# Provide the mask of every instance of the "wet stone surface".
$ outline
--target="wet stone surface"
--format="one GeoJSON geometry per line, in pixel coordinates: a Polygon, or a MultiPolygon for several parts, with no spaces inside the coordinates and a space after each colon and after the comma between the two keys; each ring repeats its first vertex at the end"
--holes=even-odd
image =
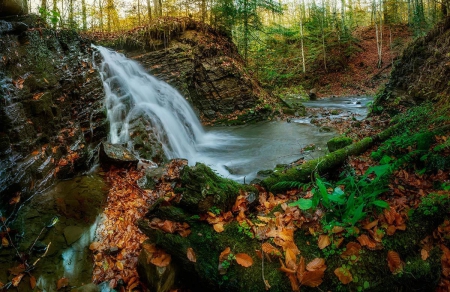
{"type": "MultiPolygon", "coordinates": [[[[32,264],[43,254],[47,245],[51,243],[48,252],[36,265],[35,269],[30,272],[37,280],[37,288],[41,291],[57,291],[57,281],[64,277],[70,281],[68,286],[75,288],[91,283],[92,274],[92,262],[89,245],[94,239],[96,226],[99,220],[98,215],[106,199],[107,187],[101,176],[95,174],[83,176],[60,182],[47,192],[43,194],[35,196],[20,210],[17,218],[11,226],[11,236],[18,239],[16,244],[18,251],[26,254],[32,248],[27,263],[32,264]],[[57,215],[58,220],[53,227],[49,227],[53,221],[57,215]]],[[[13,248],[9,247],[0,247],[0,282],[7,283],[13,279],[9,270],[21,264],[13,248]]],[[[37,291],[30,288],[30,278],[26,274],[18,286],[18,291],[37,291]]]]}

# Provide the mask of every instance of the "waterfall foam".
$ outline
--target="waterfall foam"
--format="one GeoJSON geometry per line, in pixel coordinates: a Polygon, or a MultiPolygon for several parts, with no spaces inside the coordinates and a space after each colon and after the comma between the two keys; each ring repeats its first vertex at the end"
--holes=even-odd
{"type": "Polygon", "coordinates": [[[127,58],[122,54],[100,46],[94,46],[100,53],[103,59],[99,69],[106,95],[105,101],[110,128],[109,139],[111,143],[131,144],[129,128],[132,121],[141,116],[146,118],[156,130],[155,132],[159,141],[163,146],[164,153],[169,158],[187,158],[191,164],[197,162],[197,144],[204,142],[205,133],[198,119],[189,104],[176,90],[166,83],[146,73],[143,67],[136,62],[127,58]]]}

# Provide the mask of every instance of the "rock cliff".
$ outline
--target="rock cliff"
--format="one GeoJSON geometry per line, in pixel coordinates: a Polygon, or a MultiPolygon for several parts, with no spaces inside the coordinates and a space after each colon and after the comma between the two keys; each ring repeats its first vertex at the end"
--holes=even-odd
{"type": "Polygon", "coordinates": [[[95,146],[100,139],[106,136],[106,120],[102,102],[104,97],[102,84],[97,72],[93,67],[90,43],[79,36],[75,31],[67,30],[55,31],[42,25],[36,16],[10,17],[6,21],[0,20],[0,27],[11,28],[18,27],[22,29],[4,29],[0,41],[0,211],[7,209],[9,198],[17,194],[21,194],[21,201],[25,201],[29,196],[46,188],[57,178],[66,178],[86,168],[93,152],[88,149],[95,146]]]}
{"type": "Polygon", "coordinates": [[[151,74],[175,87],[193,106],[204,123],[243,123],[265,119],[272,114],[275,103],[275,98],[263,89],[253,76],[244,69],[244,63],[235,46],[228,37],[207,25],[188,18],[167,18],[159,18],[146,26],[137,28],[122,35],[113,37],[102,35],[95,38],[103,37],[101,43],[123,51],[126,55],[141,63],[151,74]]]}

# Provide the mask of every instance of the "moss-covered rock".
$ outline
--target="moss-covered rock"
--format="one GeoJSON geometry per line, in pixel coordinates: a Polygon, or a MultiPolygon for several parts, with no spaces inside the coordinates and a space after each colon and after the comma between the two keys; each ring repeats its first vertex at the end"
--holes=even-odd
{"type": "Polygon", "coordinates": [[[339,136],[331,139],[327,142],[327,146],[329,151],[332,152],[345,147],[351,144],[352,144],[353,140],[351,138],[344,136],[339,136]]]}

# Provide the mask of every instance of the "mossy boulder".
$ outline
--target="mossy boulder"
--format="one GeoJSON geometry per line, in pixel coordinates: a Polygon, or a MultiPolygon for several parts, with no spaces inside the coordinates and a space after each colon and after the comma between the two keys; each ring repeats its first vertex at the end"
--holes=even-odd
{"type": "Polygon", "coordinates": [[[184,167],[181,173],[181,187],[177,190],[178,192],[182,191],[183,197],[180,203],[181,207],[195,214],[207,212],[213,206],[218,208],[221,210],[228,210],[234,203],[239,193],[239,189],[243,189],[255,192],[256,189],[247,185],[241,185],[234,181],[219,176],[210,168],[204,164],[198,163],[194,166],[188,166],[184,167]]]}
{"type": "Polygon", "coordinates": [[[327,142],[327,146],[329,151],[331,152],[335,152],[335,151],[343,148],[351,144],[352,144],[353,140],[351,138],[344,136],[339,136],[333,138],[327,142]]]}

